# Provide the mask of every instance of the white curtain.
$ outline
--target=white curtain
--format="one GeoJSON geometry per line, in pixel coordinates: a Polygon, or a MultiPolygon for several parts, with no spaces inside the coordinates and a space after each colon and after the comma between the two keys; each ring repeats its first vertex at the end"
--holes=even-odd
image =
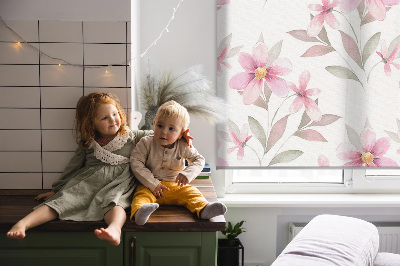
{"type": "Polygon", "coordinates": [[[217,0],[217,89],[223,93],[230,108],[227,112],[228,121],[220,125],[218,131],[218,168],[269,167],[397,167],[400,163],[400,24],[400,0],[298,0],[217,0]]]}

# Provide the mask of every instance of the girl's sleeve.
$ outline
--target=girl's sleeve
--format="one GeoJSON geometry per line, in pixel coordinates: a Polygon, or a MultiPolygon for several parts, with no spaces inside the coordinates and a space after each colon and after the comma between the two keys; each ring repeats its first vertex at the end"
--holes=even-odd
{"type": "Polygon", "coordinates": [[[149,136],[154,134],[154,131],[152,130],[134,130],[132,131],[135,136],[135,144],[137,144],[141,139],[142,138],[146,136],[149,136]]]}
{"type": "Polygon", "coordinates": [[[78,170],[84,166],[86,157],[86,152],[83,148],[78,148],[75,152],[74,156],[72,157],[63,172],[61,176],[57,181],[53,183],[52,188],[52,190],[56,192],[60,190],[75,174],[78,170]]]}
{"type": "Polygon", "coordinates": [[[181,174],[185,175],[189,182],[190,182],[196,178],[201,172],[204,167],[205,163],[205,159],[194,147],[190,148],[187,145],[186,141],[182,140],[179,144],[185,149],[184,156],[187,161],[188,161],[188,165],[184,170],[180,172],[181,174]]]}
{"type": "Polygon", "coordinates": [[[152,191],[160,184],[159,180],[155,178],[151,171],[146,167],[146,163],[149,152],[149,148],[146,145],[145,138],[139,141],[134,149],[130,158],[130,163],[132,171],[139,182],[143,185],[148,188],[152,191]]]}

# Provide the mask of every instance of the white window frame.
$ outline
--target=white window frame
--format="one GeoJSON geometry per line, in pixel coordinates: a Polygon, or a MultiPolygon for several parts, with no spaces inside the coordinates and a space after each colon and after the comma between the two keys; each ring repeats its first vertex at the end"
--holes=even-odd
{"type": "Polygon", "coordinates": [[[380,175],[379,177],[371,176],[366,175],[366,169],[353,169],[353,187],[355,191],[367,192],[372,193],[383,193],[381,192],[390,193],[400,193],[400,176],[396,176],[380,175]]]}
{"type": "Polygon", "coordinates": [[[400,193],[400,176],[379,176],[379,178],[375,178],[370,176],[365,176],[366,170],[364,169],[344,169],[344,176],[342,184],[326,183],[241,183],[233,183],[233,170],[225,170],[225,193],[230,194],[259,194],[268,193],[285,194],[283,193],[297,194],[304,193],[317,194],[342,193],[340,194],[351,193],[400,193]]]}

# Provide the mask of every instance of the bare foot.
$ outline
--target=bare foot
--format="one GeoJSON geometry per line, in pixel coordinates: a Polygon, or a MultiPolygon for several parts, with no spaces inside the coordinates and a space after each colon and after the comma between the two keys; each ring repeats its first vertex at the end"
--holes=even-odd
{"type": "Polygon", "coordinates": [[[17,239],[21,239],[25,237],[26,236],[25,232],[26,230],[26,226],[23,224],[19,222],[18,221],[7,233],[7,237],[10,238],[17,239]]]}
{"type": "Polygon", "coordinates": [[[104,228],[96,229],[94,232],[94,233],[99,239],[107,241],[112,245],[117,246],[121,243],[120,242],[121,230],[111,227],[109,227],[105,229],[104,228]]]}

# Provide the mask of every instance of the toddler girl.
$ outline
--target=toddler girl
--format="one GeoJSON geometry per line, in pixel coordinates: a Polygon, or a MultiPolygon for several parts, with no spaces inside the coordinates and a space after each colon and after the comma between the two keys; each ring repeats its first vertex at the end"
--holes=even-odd
{"type": "Polygon", "coordinates": [[[132,132],[126,125],[126,117],[117,99],[108,93],[92,93],[86,96],[81,97],[76,106],[75,124],[76,140],[79,146],[63,173],[60,179],[53,184],[52,191],[38,195],[35,200],[45,199],[45,202],[35,207],[33,211],[14,225],[7,234],[8,237],[20,239],[25,237],[25,231],[31,228],[55,219],[79,221],[96,221],[104,219],[109,227],[97,229],[93,232],[99,239],[108,241],[111,245],[120,245],[121,229],[126,220],[125,208],[129,207],[132,193],[136,184],[135,179],[129,167],[129,157],[135,145],[137,139],[150,132],[138,131],[132,132]]]}
{"type": "Polygon", "coordinates": [[[136,177],[141,183],[137,186],[131,206],[131,220],[137,224],[142,225],[146,223],[149,217],[159,206],[159,204],[184,206],[203,219],[209,219],[215,216],[221,215],[226,212],[226,207],[223,203],[217,202],[209,203],[198,189],[187,184],[195,178],[200,173],[204,166],[205,160],[203,156],[185,140],[188,131],[189,119],[189,115],[186,109],[182,106],[174,101],[169,101],[160,106],[156,114],[154,121],[154,136],[148,136],[144,137],[139,141],[130,158],[131,167],[136,177]],[[185,158],[189,165],[185,168],[185,158]]]}

